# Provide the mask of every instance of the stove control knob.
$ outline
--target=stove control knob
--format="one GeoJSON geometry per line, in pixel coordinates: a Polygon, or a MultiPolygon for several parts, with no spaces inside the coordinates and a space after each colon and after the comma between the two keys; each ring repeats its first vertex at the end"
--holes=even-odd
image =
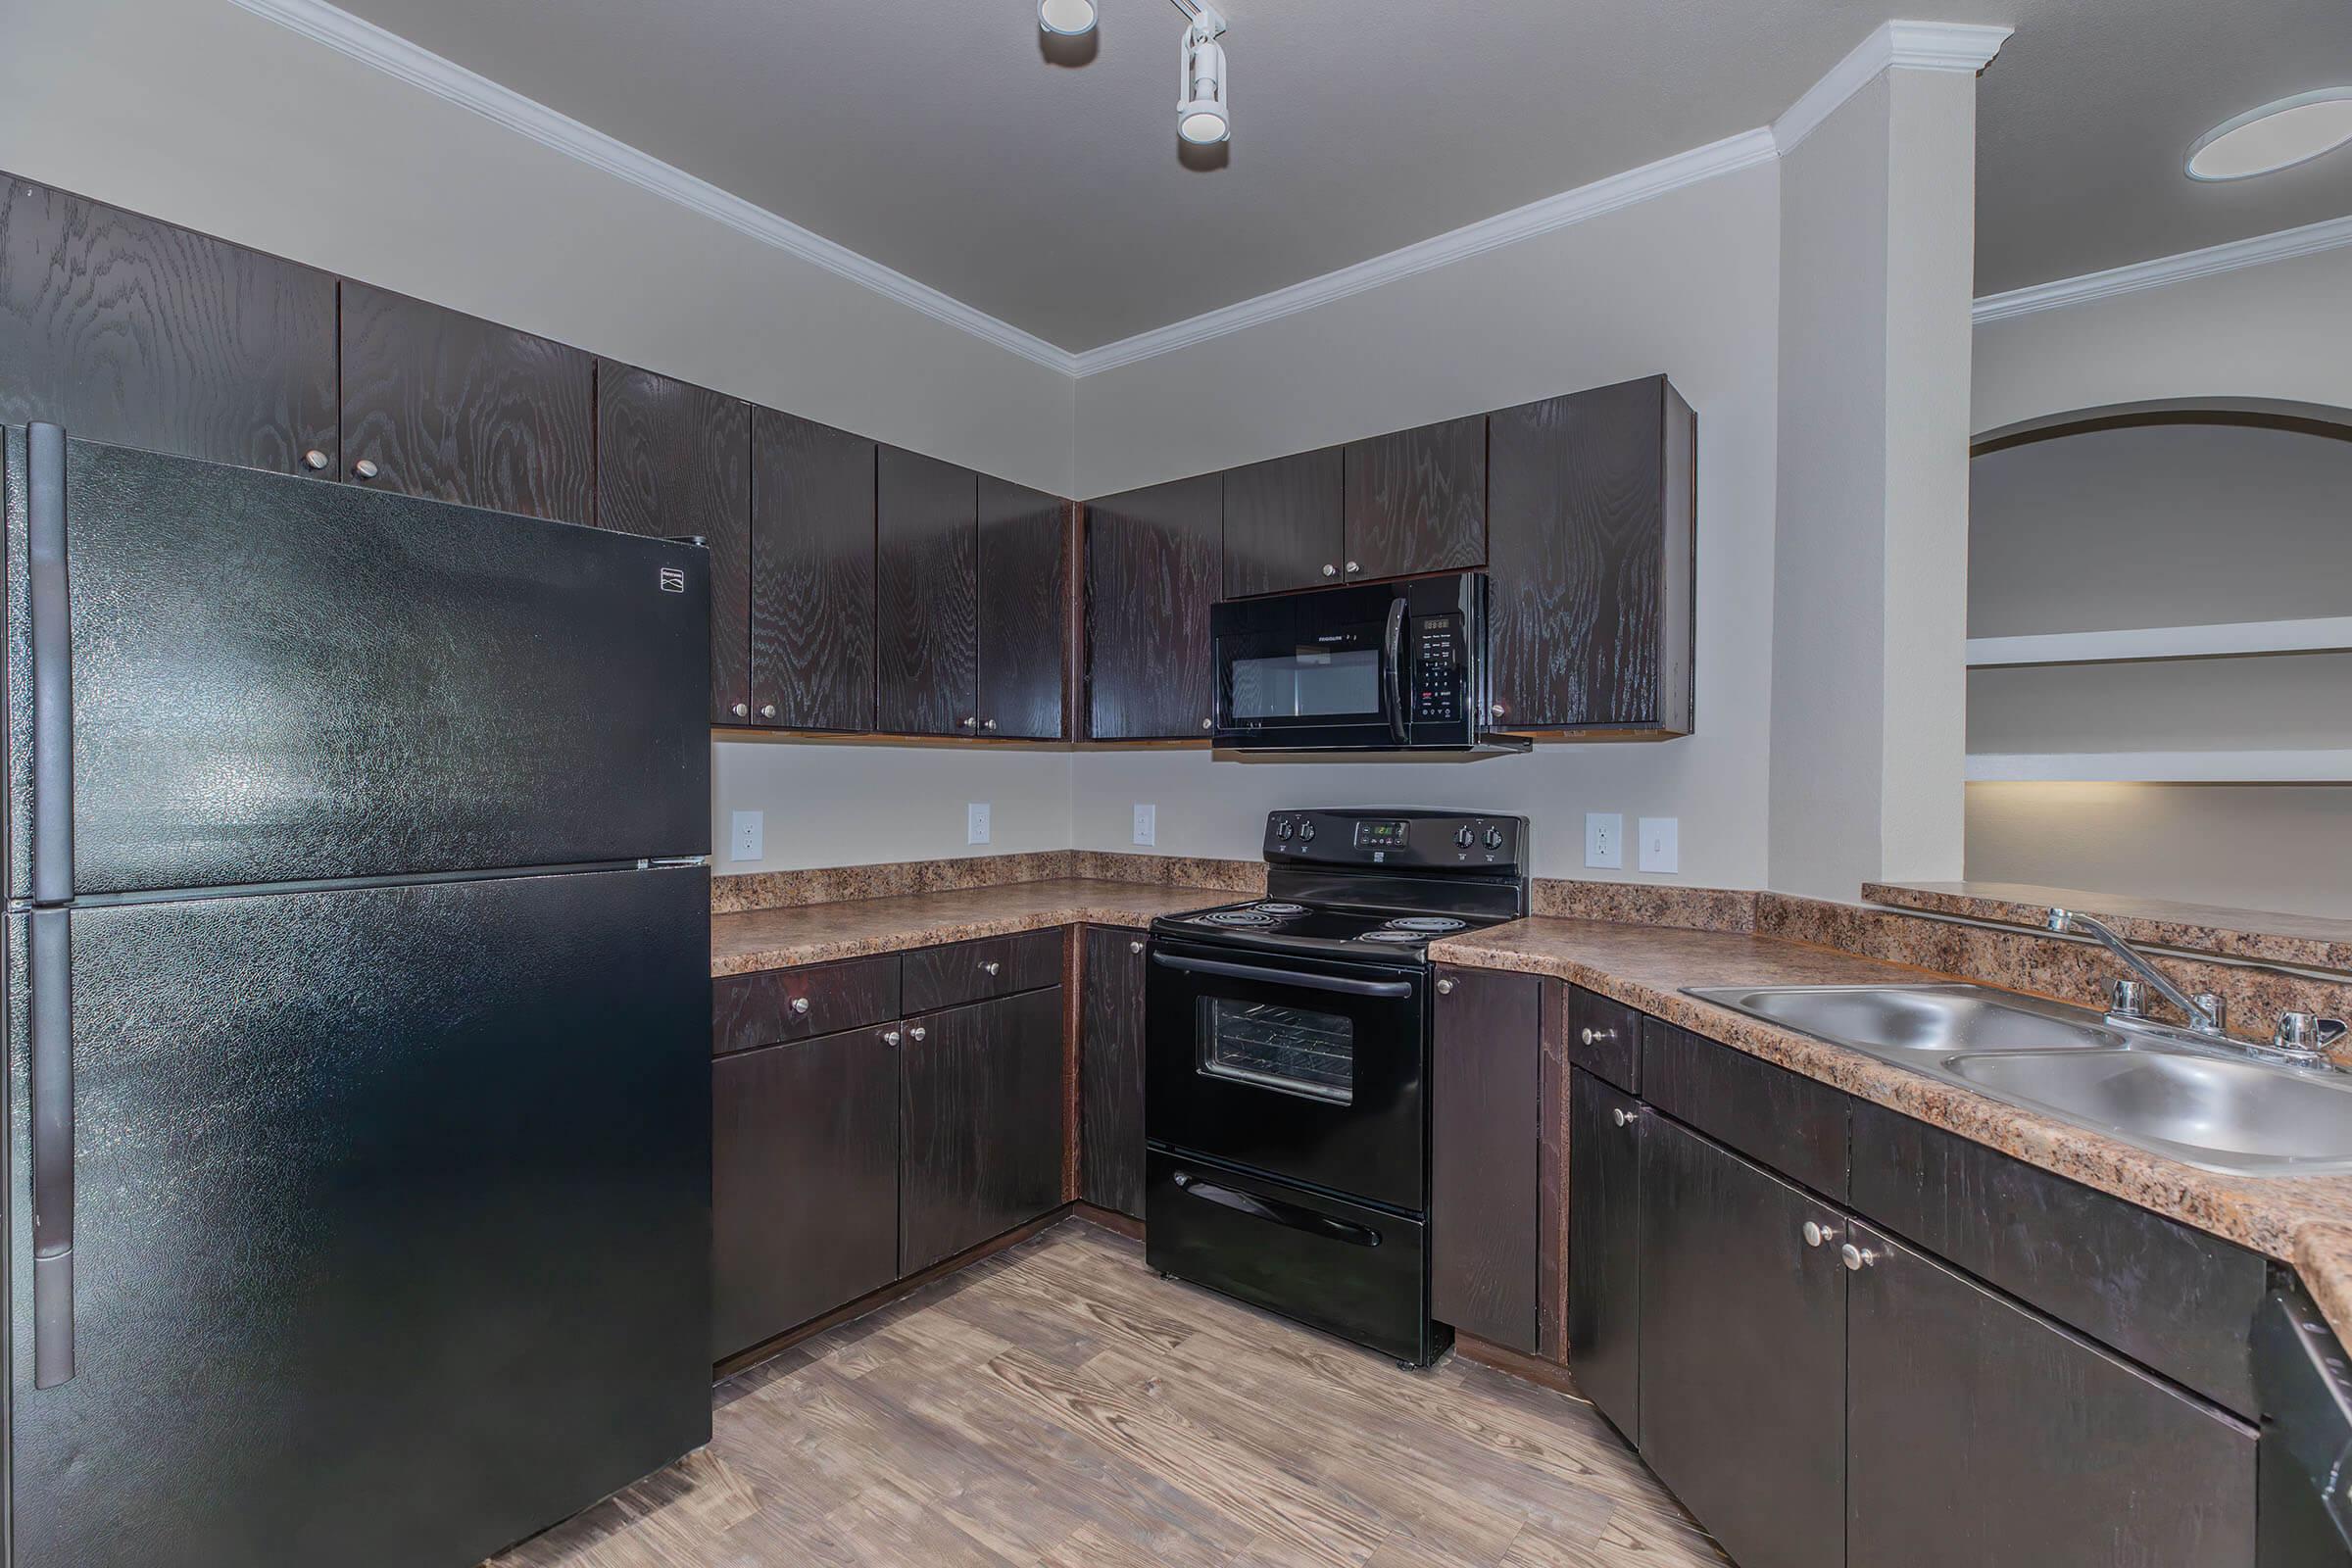
{"type": "Polygon", "coordinates": [[[1466,849],[1472,846],[1474,839],[1474,829],[1467,824],[1458,829],[1454,836],[1454,840],[1459,847],[1466,849]]]}
{"type": "Polygon", "coordinates": [[[1279,824],[1276,831],[1277,838],[1281,840],[1289,840],[1294,836],[1295,828],[1293,823],[1288,819],[1283,819],[1279,824]]]}
{"type": "Polygon", "coordinates": [[[1311,842],[1316,834],[1315,825],[1310,821],[1305,821],[1298,824],[1297,836],[1301,843],[1311,842]]]}
{"type": "Polygon", "coordinates": [[[1490,826],[1486,831],[1484,837],[1484,844],[1491,850],[1498,850],[1504,842],[1504,835],[1498,826],[1490,826]]]}

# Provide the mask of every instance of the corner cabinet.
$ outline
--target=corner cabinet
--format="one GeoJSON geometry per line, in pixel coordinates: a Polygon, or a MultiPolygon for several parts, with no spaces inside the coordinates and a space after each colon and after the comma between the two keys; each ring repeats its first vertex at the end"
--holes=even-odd
{"type": "Polygon", "coordinates": [[[1139,931],[1088,926],[1082,930],[1079,1069],[1080,1076],[1079,1197],[1089,1204],[1141,1219],[1146,1177],[1144,1115],[1145,1074],[1144,1047],[1147,942],[1139,931]]]}
{"type": "Polygon", "coordinates": [[[1542,1282],[1542,1022],[1548,982],[1531,974],[1442,966],[1437,974],[1431,1057],[1432,1136],[1430,1225],[1432,1315],[1460,1333],[1532,1355],[1541,1349],[1542,1282]]]}
{"type": "Polygon", "coordinates": [[[1087,504],[1088,738],[1095,740],[1201,739],[1213,726],[1209,608],[1221,596],[1224,544],[1222,475],[1210,474],[1099,499],[1087,504]]]}

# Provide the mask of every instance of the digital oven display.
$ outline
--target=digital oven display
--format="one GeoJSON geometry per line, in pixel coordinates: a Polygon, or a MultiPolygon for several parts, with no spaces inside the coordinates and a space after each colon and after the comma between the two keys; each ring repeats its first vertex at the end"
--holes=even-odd
{"type": "Polygon", "coordinates": [[[1358,820],[1354,825],[1353,845],[1358,848],[1400,849],[1406,846],[1407,823],[1402,820],[1358,820]]]}

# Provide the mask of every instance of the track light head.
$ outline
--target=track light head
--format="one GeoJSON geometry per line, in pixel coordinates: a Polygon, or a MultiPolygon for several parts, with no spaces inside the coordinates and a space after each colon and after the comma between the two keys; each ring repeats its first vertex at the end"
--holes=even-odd
{"type": "Polygon", "coordinates": [[[1213,145],[1230,139],[1229,81],[1225,53],[1216,36],[1225,28],[1222,17],[1203,5],[1187,27],[1182,46],[1178,113],[1179,138],[1194,145],[1213,145]]]}
{"type": "Polygon", "coordinates": [[[1092,32],[1099,23],[1099,7],[1095,0],[1040,0],[1038,8],[1039,25],[1046,32],[1060,36],[1079,36],[1092,32]]]}

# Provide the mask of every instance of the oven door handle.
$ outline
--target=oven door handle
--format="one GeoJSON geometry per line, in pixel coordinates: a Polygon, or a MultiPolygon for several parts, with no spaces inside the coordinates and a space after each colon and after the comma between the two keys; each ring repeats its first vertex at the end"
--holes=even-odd
{"type": "Polygon", "coordinates": [[[1225,961],[1153,953],[1153,963],[1179,971],[1274,983],[1359,997],[1403,999],[1411,996],[1415,988],[1410,981],[1377,981],[1298,972],[1225,961]]]}
{"type": "Polygon", "coordinates": [[[1366,1226],[1316,1212],[1301,1206],[1241,1192],[1179,1172],[1171,1177],[1175,1186],[1188,1195],[1259,1219],[1355,1246],[1377,1248],[1383,1240],[1379,1232],[1366,1226]]]}
{"type": "Polygon", "coordinates": [[[1403,655],[1403,628],[1407,600],[1400,594],[1391,601],[1384,637],[1384,662],[1388,692],[1388,703],[1393,738],[1398,746],[1406,745],[1409,739],[1401,665],[1403,655]]]}

